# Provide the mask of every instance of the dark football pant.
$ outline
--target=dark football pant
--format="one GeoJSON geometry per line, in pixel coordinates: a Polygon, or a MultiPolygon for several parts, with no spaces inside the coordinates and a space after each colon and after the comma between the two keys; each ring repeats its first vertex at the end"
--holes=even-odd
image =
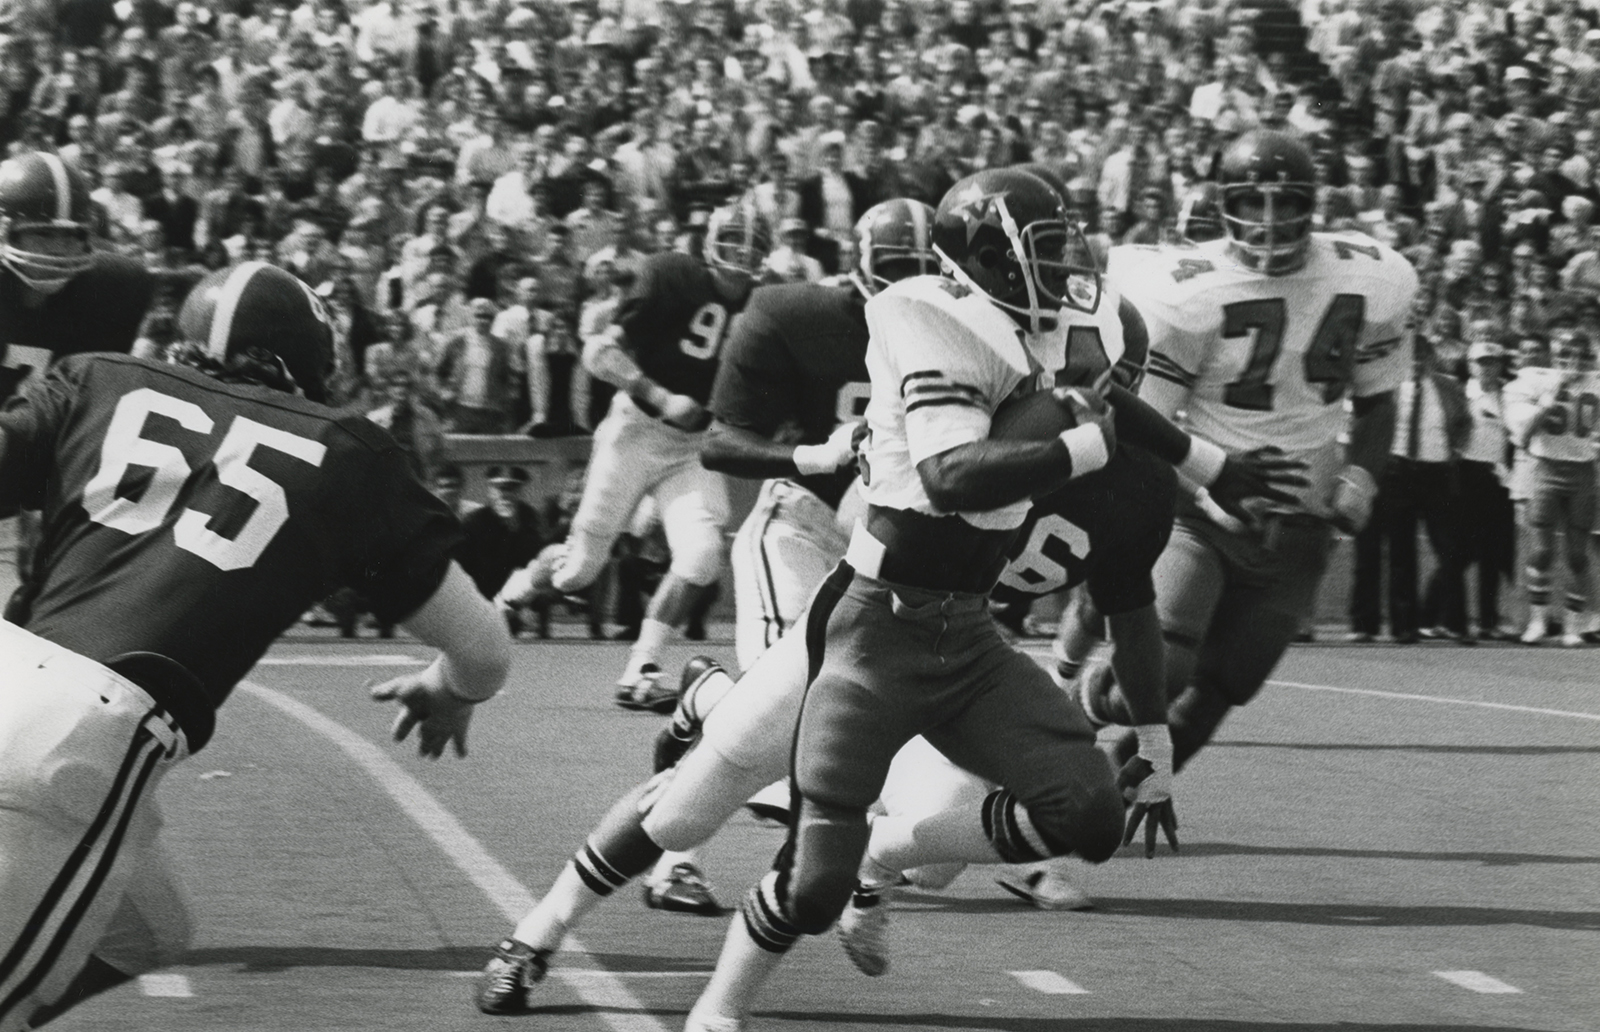
{"type": "MultiPolygon", "coordinates": [[[[792,763],[799,804],[788,842],[779,854],[773,891],[747,901],[746,915],[757,941],[781,950],[799,934],[819,934],[832,925],[848,902],[868,839],[867,808],[881,793],[893,756],[919,733],[961,768],[1008,789],[1024,809],[1046,855],[1074,853],[1093,863],[1108,859],[1120,841],[1123,813],[1112,770],[1085,718],[1034,661],[1006,644],[987,610],[987,596],[900,587],[858,574],[842,563],[823,585],[813,603],[806,630],[814,675],[802,703],[792,763]]],[[[1003,828],[990,838],[1007,838],[1003,828]]]]}
{"type": "MultiPolygon", "coordinates": [[[[1171,540],[1153,570],[1159,615],[1168,645],[1169,724],[1173,740],[1175,772],[1208,742],[1231,707],[1246,704],[1263,686],[1310,612],[1326,565],[1331,538],[1331,526],[1315,517],[1295,515],[1273,519],[1264,535],[1234,534],[1201,517],[1181,516],[1175,523],[1171,540]]],[[[1132,754],[1126,741],[1119,745],[1118,759],[1132,754]]]]}

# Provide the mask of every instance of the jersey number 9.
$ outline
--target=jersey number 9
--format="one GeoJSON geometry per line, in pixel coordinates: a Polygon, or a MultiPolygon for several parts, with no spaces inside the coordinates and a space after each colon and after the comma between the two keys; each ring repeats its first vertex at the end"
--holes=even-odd
{"type": "Polygon", "coordinates": [[[687,326],[688,335],[679,340],[679,349],[690,358],[707,361],[716,358],[728,320],[728,312],[722,305],[715,302],[709,302],[699,307],[687,326]]]}

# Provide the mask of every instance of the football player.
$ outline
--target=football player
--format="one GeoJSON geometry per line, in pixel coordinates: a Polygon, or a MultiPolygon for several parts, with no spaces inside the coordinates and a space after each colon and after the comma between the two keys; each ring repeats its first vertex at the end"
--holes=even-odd
{"type": "MultiPolygon", "coordinates": [[[[1532,458],[1531,495],[1526,519],[1533,535],[1526,567],[1530,616],[1521,641],[1535,645],[1549,636],[1548,615],[1556,534],[1564,538],[1568,575],[1562,645],[1575,646],[1585,644],[1580,622],[1588,603],[1589,535],[1595,524],[1597,440],[1600,436],[1600,373],[1595,372],[1593,344],[1583,332],[1569,328],[1556,331],[1551,348],[1553,367],[1524,367],[1504,390],[1507,427],[1518,447],[1532,458]]],[[[1592,630],[1600,629],[1600,618],[1593,618],[1592,630]]]]}
{"type": "MultiPolygon", "coordinates": [[[[77,169],[53,153],[28,153],[0,162],[0,405],[35,371],[42,373],[56,356],[91,351],[130,352],[154,293],[155,278],[138,261],[91,247],[91,203],[88,187],[77,169]]],[[[35,515],[22,512],[16,521],[0,520],[0,533],[9,528],[16,537],[18,574],[25,579],[31,576],[32,556],[38,533],[35,515]]]]}
{"type": "MultiPolygon", "coordinates": [[[[1377,480],[1389,450],[1395,419],[1394,393],[1410,364],[1401,331],[1419,280],[1403,256],[1363,235],[1312,233],[1314,167],[1307,146],[1289,134],[1260,130],[1244,134],[1224,151],[1220,166],[1220,197],[1225,236],[1190,248],[1114,250],[1107,277],[1138,307],[1149,328],[1151,354],[1141,397],[1166,415],[1186,411],[1188,430],[1225,448],[1238,449],[1274,442],[1308,465],[1308,483],[1292,505],[1271,507],[1244,521],[1217,514],[1204,495],[1181,507],[1172,538],[1155,569],[1156,599],[1167,647],[1168,720],[1173,740],[1173,770],[1180,770],[1211,737],[1233,706],[1246,704],[1262,686],[1313,606],[1334,528],[1358,531],[1370,517],[1377,480]],[[1347,396],[1353,407],[1348,446],[1341,443],[1347,396]]],[[[1092,720],[1131,723],[1114,686],[1090,699],[1092,720]]],[[[1126,760],[1139,746],[1131,732],[1119,742],[1117,757],[1126,760]]]]}
{"type": "Polygon", "coordinates": [[[457,520],[410,474],[403,452],[375,425],[317,404],[332,356],[329,322],[314,294],[290,274],[261,263],[247,263],[202,279],[184,303],[179,365],[106,354],[71,355],[26,387],[0,417],[0,511],[27,505],[44,511],[44,557],[24,622],[0,625],[0,864],[0,1028],[8,1032],[46,1021],[74,1003],[181,953],[187,923],[156,849],[155,785],[172,765],[203,748],[213,731],[216,709],[278,635],[314,601],[343,585],[358,589],[379,612],[443,651],[432,666],[374,689],[374,698],[399,700],[396,740],[417,729],[422,754],[436,758],[451,744],[462,755],[473,707],[498,692],[510,659],[505,627],[449,555],[461,536],[457,520]],[[77,770],[72,778],[40,779],[39,771],[77,770]]]}
{"type": "MultiPolygon", "coordinates": [[[[533,1004],[529,996],[564,937],[593,906],[655,863],[663,849],[689,849],[704,842],[755,792],[786,772],[791,737],[807,677],[808,651],[804,633],[788,633],[762,654],[736,683],[710,660],[694,660],[683,674],[684,689],[672,724],[659,741],[657,770],[667,771],[704,729],[704,737],[679,766],[620,798],[542,901],[501,946],[487,968],[477,1001],[490,1013],[525,1013],[533,1004]]],[[[786,357],[755,358],[769,348],[782,354],[796,338],[767,336],[768,320],[740,321],[719,374],[715,408],[719,422],[706,448],[706,461],[753,474],[799,472],[794,446],[765,443],[759,432],[788,421],[757,410],[743,392],[759,388],[780,409],[808,396],[811,428],[802,439],[843,448],[843,435],[835,436],[826,401],[856,396],[848,386],[864,375],[867,338],[864,320],[857,322],[852,361],[841,354],[838,368],[822,375],[820,363],[797,350],[786,357]],[[768,369],[791,370],[777,395],[768,369]]],[[[876,293],[890,282],[926,268],[927,232],[917,225],[919,210],[891,201],[861,219],[861,268],[856,280],[864,295],[876,293]]],[[[1053,590],[1084,571],[1082,562],[1071,555],[1074,531],[1066,543],[1055,533],[1030,534],[1012,547],[1026,568],[1015,578],[1025,591],[1053,590]]],[[[1121,322],[1114,318],[1104,326],[1110,347],[1096,343],[1086,361],[1091,379],[1108,370],[1112,355],[1121,351],[1121,322]]],[[[820,515],[788,540],[810,535],[804,555],[818,554],[838,536],[820,515]]],[[[769,301],[798,301],[826,287],[762,289],[753,295],[751,313],[760,313],[769,301]]],[[[1282,474],[1241,458],[1229,463],[1245,471],[1229,479],[1252,483],[1282,474]]],[[[780,325],[815,325],[791,314],[780,325]]],[[[1065,332],[1057,332],[1053,347],[1064,350],[1065,332]]],[[[764,638],[764,622],[750,638],[764,638]]],[[[1060,368],[1065,355],[1049,363],[1060,368]]],[[[851,324],[840,319],[836,332],[851,324]]]]}
{"type": "Polygon", "coordinates": [[[696,599],[719,578],[729,504],[724,476],[701,466],[699,452],[710,417],[707,408],[721,350],[733,316],[744,307],[772,242],[770,229],[752,206],[735,204],[712,213],[704,244],[704,263],[678,251],[652,255],[643,260],[607,335],[586,344],[584,362],[591,373],[619,388],[606,417],[596,430],[583,495],[550,583],[556,591],[569,595],[589,588],[605,568],[615,541],[646,494],[655,497],[672,557],[671,566],[651,600],[619,683],[618,702],[630,708],[657,708],[670,713],[677,691],[662,684],[657,659],[672,630],[685,623],[696,599]]]}

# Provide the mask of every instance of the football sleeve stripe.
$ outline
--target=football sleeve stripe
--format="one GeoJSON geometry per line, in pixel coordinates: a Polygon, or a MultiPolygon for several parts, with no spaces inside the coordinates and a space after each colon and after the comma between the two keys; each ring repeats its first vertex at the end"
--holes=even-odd
{"type": "Polygon", "coordinates": [[[972,385],[947,379],[929,380],[902,385],[902,396],[908,399],[932,393],[959,392],[981,398],[984,392],[972,385]]]}
{"type": "Polygon", "coordinates": [[[1187,388],[1192,388],[1198,380],[1197,374],[1189,372],[1164,353],[1157,351],[1152,351],[1149,356],[1147,368],[1148,373],[1187,388]]]}
{"type": "Polygon", "coordinates": [[[906,406],[906,413],[929,407],[955,405],[966,406],[982,410],[986,409],[978,399],[959,394],[948,393],[932,396],[920,396],[916,399],[908,402],[906,406]]]}

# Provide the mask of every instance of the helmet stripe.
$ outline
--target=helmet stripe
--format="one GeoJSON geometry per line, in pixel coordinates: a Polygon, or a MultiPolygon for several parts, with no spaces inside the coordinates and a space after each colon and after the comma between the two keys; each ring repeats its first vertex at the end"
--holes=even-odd
{"type": "MultiPolygon", "coordinates": [[[[913,243],[917,251],[925,254],[928,250],[930,245],[929,229],[927,219],[927,210],[923,204],[908,200],[901,201],[910,211],[913,228],[913,243]]],[[[927,272],[928,261],[919,255],[918,262],[918,272],[927,272]]]]}
{"type": "Polygon", "coordinates": [[[207,344],[207,352],[210,357],[219,361],[226,357],[233,321],[243,293],[250,280],[259,272],[269,266],[263,261],[248,261],[235,268],[226,279],[218,291],[207,344]]]}
{"type": "Polygon", "coordinates": [[[54,181],[56,197],[56,218],[60,221],[71,221],[72,209],[72,195],[70,178],[64,163],[57,154],[42,152],[38,154],[47,167],[54,181]]]}

